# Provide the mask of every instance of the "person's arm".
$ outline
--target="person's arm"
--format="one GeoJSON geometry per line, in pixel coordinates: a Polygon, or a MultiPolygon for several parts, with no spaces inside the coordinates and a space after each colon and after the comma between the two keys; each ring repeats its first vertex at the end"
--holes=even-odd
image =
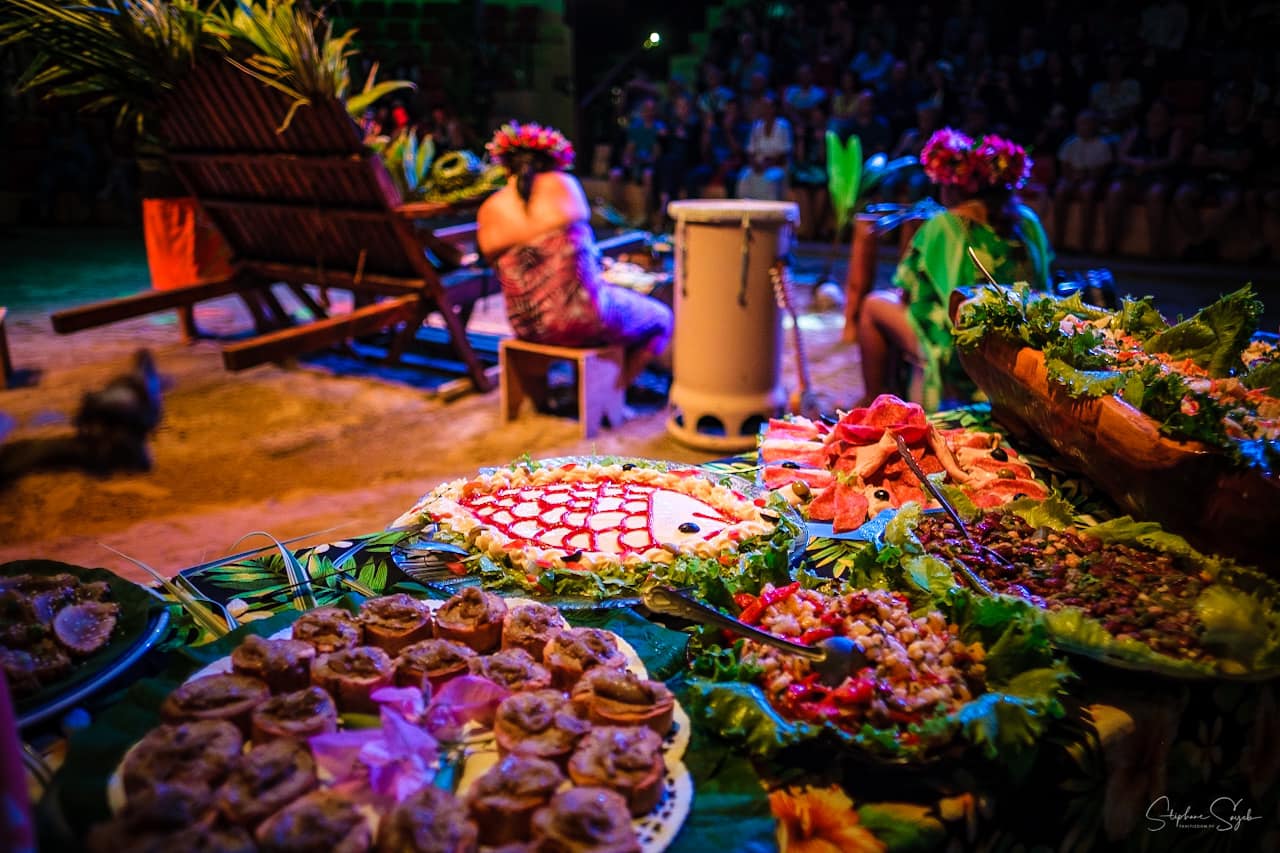
{"type": "Polygon", "coordinates": [[[1152,164],[1145,158],[1131,156],[1131,151],[1138,135],[1136,129],[1132,129],[1125,134],[1120,146],[1117,158],[1119,164],[1130,168],[1139,173],[1148,169],[1152,164]]]}
{"type": "Polygon", "coordinates": [[[1114,156],[1110,143],[1105,143],[1105,158],[1101,159],[1098,163],[1092,165],[1086,171],[1089,177],[1095,179],[1103,177],[1110,169],[1114,160],[1114,156]]]}

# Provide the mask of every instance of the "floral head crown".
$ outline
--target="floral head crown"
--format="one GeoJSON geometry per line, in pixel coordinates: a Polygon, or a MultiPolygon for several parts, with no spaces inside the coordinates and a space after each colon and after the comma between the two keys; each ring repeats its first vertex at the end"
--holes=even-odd
{"type": "Polygon", "coordinates": [[[513,121],[502,126],[485,147],[492,159],[500,161],[514,152],[522,150],[546,153],[553,158],[558,168],[567,169],[571,167],[575,158],[575,152],[573,146],[563,134],[556,129],[533,123],[521,124],[513,121]]]}
{"type": "Polygon", "coordinates": [[[1025,185],[1030,175],[1032,161],[1021,146],[995,135],[987,135],[978,143],[966,135],[950,128],[945,128],[934,133],[922,150],[920,161],[928,178],[936,184],[957,186],[969,192],[976,192],[983,187],[1000,186],[1009,189],[1019,189],[1025,185]]]}

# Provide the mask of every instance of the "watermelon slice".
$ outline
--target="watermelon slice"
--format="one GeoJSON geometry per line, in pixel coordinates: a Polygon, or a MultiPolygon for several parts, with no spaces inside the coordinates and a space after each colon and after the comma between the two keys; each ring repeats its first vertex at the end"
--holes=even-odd
{"type": "Polygon", "coordinates": [[[793,420],[771,419],[768,423],[766,434],[766,439],[775,438],[785,438],[801,440],[820,440],[827,430],[827,425],[804,418],[797,417],[793,420]]]}
{"type": "Polygon", "coordinates": [[[788,468],[776,465],[767,465],[763,471],[765,486],[770,489],[778,489],[797,481],[803,481],[814,490],[826,488],[834,482],[834,477],[832,473],[824,469],[816,468],[788,468]]]}
{"type": "Polygon", "coordinates": [[[824,445],[815,441],[768,437],[760,446],[760,458],[764,463],[790,461],[800,464],[804,467],[817,468],[824,468],[826,460],[824,445]]]}
{"type": "Polygon", "coordinates": [[[867,521],[870,502],[859,487],[837,481],[834,487],[835,507],[833,530],[836,534],[855,530],[867,521]]]}
{"type": "Polygon", "coordinates": [[[1027,497],[1042,500],[1048,496],[1048,490],[1036,480],[1024,478],[1007,479],[1003,478],[994,478],[978,486],[965,489],[976,506],[985,509],[1000,506],[1021,497],[1027,497]]]}

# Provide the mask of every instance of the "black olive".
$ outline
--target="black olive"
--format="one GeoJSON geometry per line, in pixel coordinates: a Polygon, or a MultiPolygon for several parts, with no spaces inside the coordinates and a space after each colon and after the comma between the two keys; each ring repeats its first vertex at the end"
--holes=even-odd
{"type": "Polygon", "coordinates": [[[996,447],[990,452],[993,459],[1003,462],[1008,461],[1008,453],[1001,447],[996,447]]]}
{"type": "Polygon", "coordinates": [[[563,562],[568,563],[579,561],[583,555],[583,551],[579,549],[563,557],[563,562]]]}
{"type": "Polygon", "coordinates": [[[784,461],[780,463],[781,468],[792,469],[796,469],[801,468],[799,464],[793,461],[789,460],[784,461]]]}
{"type": "Polygon", "coordinates": [[[885,489],[876,489],[873,495],[877,500],[886,501],[890,499],[890,493],[885,489]]]}
{"type": "Polygon", "coordinates": [[[629,471],[635,469],[636,465],[632,463],[626,463],[621,466],[622,471],[629,471]]]}
{"type": "Polygon", "coordinates": [[[1022,499],[1028,496],[1024,493],[1015,493],[1014,498],[1014,500],[1022,499]]]}
{"type": "Polygon", "coordinates": [[[760,517],[766,521],[775,523],[780,521],[781,517],[774,513],[767,511],[760,511],[760,517]]]}
{"type": "Polygon", "coordinates": [[[695,533],[700,531],[700,526],[693,522],[684,522],[677,527],[678,531],[684,533],[695,533]]]}

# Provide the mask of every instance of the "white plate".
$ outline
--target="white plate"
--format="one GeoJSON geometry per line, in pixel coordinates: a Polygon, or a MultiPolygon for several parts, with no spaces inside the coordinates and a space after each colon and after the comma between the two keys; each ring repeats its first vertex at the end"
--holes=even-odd
{"type": "MultiPolygon", "coordinates": [[[[674,723],[663,744],[663,754],[666,772],[662,797],[655,809],[645,816],[632,821],[644,853],[660,853],[672,843],[688,815],[694,795],[694,786],[688,770],[681,760],[689,744],[691,721],[678,701],[674,708],[674,723]]],[[[469,754],[464,764],[457,792],[464,797],[472,783],[498,761],[497,746],[490,735],[471,742],[469,754]]],[[[125,802],[122,776],[118,767],[108,780],[107,801],[113,813],[119,812],[125,802]]],[[[634,648],[622,637],[614,634],[620,649],[628,660],[628,669],[644,678],[648,677],[647,670],[634,648]]],[[[210,663],[189,676],[188,681],[210,675],[232,672],[230,655],[210,663]]],[[[287,627],[271,635],[270,639],[290,638],[292,627],[287,627]]],[[[512,598],[506,600],[509,606],[532,603],[530,599],[512,598]]],[[[424,602],[433,612],[445,602],[432,600],[424,602]]],[[[372,815],[375,834],[377,815],[372,815]]],[[[121,763],[129,756],[127,752],[121,763]]]]}

